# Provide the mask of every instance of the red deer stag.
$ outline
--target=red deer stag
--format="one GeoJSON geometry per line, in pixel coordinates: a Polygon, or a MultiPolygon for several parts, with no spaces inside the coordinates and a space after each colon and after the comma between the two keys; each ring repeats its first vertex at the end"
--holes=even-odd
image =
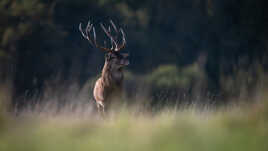
{"type": "Polygon", "coordinates": [[[106,42],[104,46],[99,45],[96,40],[96,35],[94,26],[89,21],[84,31],[80,22],[79,29],[83,37],[89,41],[89,43],[97,48],[102,50],[106,52],[105,57],[105,62],[102,71],[101,77],[96,81],[93,93],[98,108],[98,112],[104,114],[109,106],[121,97],[122,88],[123,80],[123,70],[122,72],[123,67],[129,64],[128,58],[128,53],[120,53],[120,50],[125,47],[126,43],[125,36],[123,29],[121,28],[118,29],[115,25],[111,19],[110,22],[114,31],[111,31],[110,25],[107,30],[101,22],[100,25],[106,35],[109,39],[111,43],[111,47],[109,48],[106,47],[106,42]],[[120,34],[122,36],[121,40],[117,39],[120,34]],[[93,31],[93,40],[91,36],[93,31]]]}

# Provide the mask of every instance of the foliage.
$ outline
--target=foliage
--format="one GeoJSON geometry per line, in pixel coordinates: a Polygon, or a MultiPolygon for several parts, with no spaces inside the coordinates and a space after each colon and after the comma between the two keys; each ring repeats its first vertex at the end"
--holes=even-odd
{"type": "Polygon", "coordinates": [[[234,1],[230,0],[214,1],[181,0],[175,1],[147,0],[143,1],[125,0],[79,0],[75,1],[69,0],[1,0],[0,7],[0,80],[10,77],[14,79],[14,98],[24,96],[26,92],[42,91],[45,82],[57,75],[61,75],[62,80],[78,79],[79,84],[83,85],[87,80],[93,78],[98,74],[103,63],[103,53],[90,46],[87,41],[81,38],[78,28],[79,22],[86,23],[90,18],[95,25],[97,33],[97,40],[101,42],[103,37],[99,26],[99,22],[107,23],[110,18],[126,30],[127,38],[127,50],[131,55],[131,64],[128,69],[135,74],[146,74],[150,71],[155,71],[151,78],[157,81],[155,87],[182,87],[187,90],[201,76],[194,69],[190,69],[189,65],[200,66],[199,56],[206,55],[206,61],[202,65],[202,75],[206,80],[207,90],[217,95],[227,91],[223,90],[221,78],[236,75],[236,67],[242,61],[245,67],[243,71],[251,68],[253,63],[257,61],[263,69],[267,69],[267,30],[265,25],[267,10],[264,0],[257,1],[245,0],[234,1]],[[168,64],[175,65],[177,69],[164,74],[160,66],[168,64]]]}
{"type": "Polygon", "coordinates": [[[258,91],[262,92],[267,82],[266,74],[263,69],[261,65],[257,63],[254,63],[250,69],[245,69],[242,67],[236,68],[236,70],[233,75],[222,75],[221,80],[221,84],[223,93],[230,96],[239,98],[245,100],[243,101],[250,100],[252,96],[253,97],[254,97],[260,93],[258,91]]]}
{"type": "Polygon", "coordinates": [[[164,65],[160,66],[152,72],[152,73],[148,78],[152,86],[152,87],[157,88],[185,88],[185,89],[189,88],[192,84],[194,80],[201,80],[203,75],[202,74],[202,70],[201,72],[196,63],[182,69],[177,69],[179,68],[173,65],[164,65]]]}

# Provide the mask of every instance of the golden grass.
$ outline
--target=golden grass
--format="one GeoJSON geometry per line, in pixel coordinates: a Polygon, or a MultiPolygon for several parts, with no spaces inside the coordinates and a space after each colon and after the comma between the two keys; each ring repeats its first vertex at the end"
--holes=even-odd
{"type": "Polygon", "coordinates": [[[197,151],[224,151],[229,150],[240,151],[250,151],[254,150],[263,151],[267,151],[268,147],[267,141],[268,139],[268,105],[262,102],[257,105],[253,105],[246,107],[237,108],[235,107],[223,110],[214,111],[210,110],[199,110],[195,107],[177,110],[171,109],[167,109],[155,114],[144,113],[133,109],[123,108],[116,112],[112,113],[105,118],[101,118],[91,112],[68,112],[66,111],[53,114],[30,112],[22,114],[17,117],[11,117],[5,122],[5,126],[0,129],[0,151],[72,151],[76,150],[83,151],[99,151],[103,150],[130,151],[161,151],[165,150],[172,151],[197,151]]]}

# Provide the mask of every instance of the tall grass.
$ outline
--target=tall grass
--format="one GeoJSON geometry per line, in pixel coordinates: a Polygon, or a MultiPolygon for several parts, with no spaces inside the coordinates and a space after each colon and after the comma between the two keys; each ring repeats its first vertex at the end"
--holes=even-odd
{"type": "Polygon", "coordinates": [[[124,151],[128,150],[161,151],[165,150],[200,151],[218,151],[222,150],[249,151],[255,150],[262,151],[266,151],[268,147],[267,141],[268,137],[268,101],[267,97],[262,101],[254,105],[239,107],[230,107],[223,109],[214,110],[209,108],[200,110],[194,105],[190,107],[178,109],[174,109],[167,108],[152,115],[150,112],[142,111],[134,107],[130,109],[127,107],[123,107],[102,118],[93,112],[85,104],[75,105],[70,104],[63,107],[59,108],[54,104],[39,104],[34,107],[25,109],[19,116],[10,116],[9,118],[1,128],[0,133],[0,151],[70,151],[77,150],[81,151],[96,150],[120,150],[124,151]]]}
{"type": "MultiPolygon", "coordinates": [[[[0,151],[90,151],[88,150],[98,151],[105,150],[124,151],[128,150],[154,151],[172,150],[177,151],[224,151],[228,150],[239,151],[268,151],[268,146],[267,142],[268,138],[268,100],[267,89],[262,85],[252,101],[247,100],[247,103],[231,104],[217,108],[213,105],[204,105],[200,106],[200,103],[187,104],[176,106],[169,105],[157,109],[157,112],[147,106],[150,99],[141,93],[128,98],[127,102],[133,101],[138,103],[123,105],[119,108],[111,110],[105,117],[99,116],[95,110],[95,105],[89,92],[92,88],[92,81],[81,87],[75,83],[58,83],[53,81],[45,86],[43,95],[33,95],[28,102],[33,102],[17,110],[7,110],[7,103],[2,103],[10,101],[10,96],[8,87],[2,89],[0,94],[0,151]]],[[[236,100],[230,102],[245,102],[244,100],[236,100]]]]}

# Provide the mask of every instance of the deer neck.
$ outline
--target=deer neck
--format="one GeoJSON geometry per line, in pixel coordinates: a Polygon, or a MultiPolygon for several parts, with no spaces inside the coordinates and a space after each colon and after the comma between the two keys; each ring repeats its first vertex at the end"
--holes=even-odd
{"type": "Polygon", "coordinates": [[[107,86],[114,87],[116,87],[121,86],[123,79],[123,74],[122,69],[116,69],[112,68],[112,66],[108,63],[106,61],[102,70],[102,78],[104,82],[107,86]]]}

